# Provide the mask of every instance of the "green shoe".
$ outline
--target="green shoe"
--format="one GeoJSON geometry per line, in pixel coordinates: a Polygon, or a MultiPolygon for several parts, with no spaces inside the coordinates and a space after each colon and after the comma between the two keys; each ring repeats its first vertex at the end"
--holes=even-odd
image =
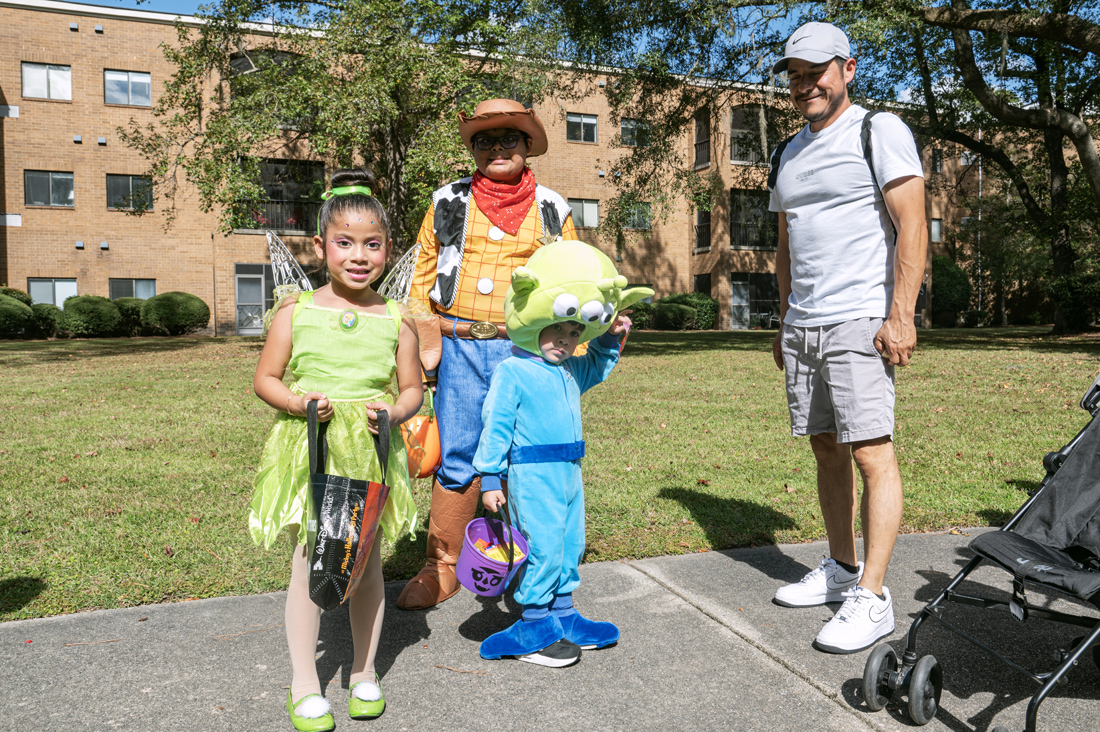
{"type": "Polygon", "coordinates": [[[299,732],[329,732],[335,729],[335,722],[328,703],[320,694],[311,694],[299,701],[297,705],[292,703],[291,694],[288,690],[288,696],[286,704],[286,708],[295,729],[299,732]],[[301,716],[297,713],[299,709],[306,713],[322,711],[321,716],[301,716]]]}
{"type": "Polygon", "coordinates": [[[379,717],[385,709],[385,700],[381,690],[377,683],[378,679],[376,674],[376,681],[372,683],[366,680],[357,682],[350,687],[349,692],[348,712],[351,719],[371,719],[379,717]],[[363,699],[356,695],[356,689],[367,683],[362,689],[363,696],[374,696],[373,690],[377,688],[377,699],[363,699]]]}

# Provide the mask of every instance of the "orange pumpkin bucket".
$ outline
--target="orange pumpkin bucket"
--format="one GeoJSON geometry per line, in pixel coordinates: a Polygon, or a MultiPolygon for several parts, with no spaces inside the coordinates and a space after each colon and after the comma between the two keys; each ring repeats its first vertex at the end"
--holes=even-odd
{"type": "Polygon", "coordinates": [[[428,415],[415,415],[401,425],[401,433],[406,446],[408,461],[408,469],[410,477],[425,478],[435,473],[440,464],[441,449],[438,425],[435,416],[431,389],[426,389],[425,397],[428,404],[428,415]]]}

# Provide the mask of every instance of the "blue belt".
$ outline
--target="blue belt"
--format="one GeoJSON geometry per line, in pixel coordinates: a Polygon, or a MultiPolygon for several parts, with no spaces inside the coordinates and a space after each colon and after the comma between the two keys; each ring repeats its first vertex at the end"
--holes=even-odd
{"type": "Polygon", "coordinates": [[[509,458],[509,462],[514,465],[521,464],[562,462],[572,462],[583,458],[585,453],[585,444],[583,440],[571,443],[525,446],[517,446],[512,448],[509,458]]]}

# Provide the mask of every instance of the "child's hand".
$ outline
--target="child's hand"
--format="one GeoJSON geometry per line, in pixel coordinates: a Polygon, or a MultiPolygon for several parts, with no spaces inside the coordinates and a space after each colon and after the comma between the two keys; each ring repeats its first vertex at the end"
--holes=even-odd
{"type": "Polygon", "coordinates": [[[393,405],[383,402],[375,402],[366,405],[366,413],[368,420],[368,429],[373,435],[378,435],[378,411],[386,411],[389,417],[390,427],[396,426],[391,413],[393,405]]]}
{"type": "Polygon", "coordinates": [[[329,421],[334,415],[334,407],[324,394],[317,392],[309,392],[300,397],[292,397],[290,401],[292,405],[300,399],[301,412],[292,411],[291,413],[300,416],[305,416],[309,401],[317,401],[318,420],[321,422],[329,421]]]}
{"type": "Polygon", "coordinates": [[[607,332],[617,336],[629,330],[632,325],[632,321],[628,316],[633,310],[627,310],[618,314],[607,332]]]}
{"type": "Polygon", "coordinates": [[[499,512],[500,508],[506,504],[506,500],[503,491],[499,490],[490,490],[482,493],[482,502],[485,509],[494,512],[499,512]]]}

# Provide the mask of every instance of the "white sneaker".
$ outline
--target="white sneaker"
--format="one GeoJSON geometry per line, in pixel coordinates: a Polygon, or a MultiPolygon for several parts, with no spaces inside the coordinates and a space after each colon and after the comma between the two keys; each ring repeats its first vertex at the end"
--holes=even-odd
{"type": "Polygon", "coordinates": [[[880,598],[871,591],[861,586],[856,586],[832,620],[828,622],[815,639],[813,646],[824,652],[841,654],[854,653],[865,649],[894,632],[895,626],[891,595],[887,587],[883,587],[884,600],[880,598]]]}
{"type": "Polygon", "coordinates": [[[825,557],[819,566],[807,574],[800,582],[781,587],[776,591],[774,599],[777,604],[788,607],[806,607],[820,605],[831,602],[841,602],[845,600],[848,593],[856,586],[862,575],[864,563],[858,562],[858,573],[852,574],[841,567],[831,558],[825,557]]]}

